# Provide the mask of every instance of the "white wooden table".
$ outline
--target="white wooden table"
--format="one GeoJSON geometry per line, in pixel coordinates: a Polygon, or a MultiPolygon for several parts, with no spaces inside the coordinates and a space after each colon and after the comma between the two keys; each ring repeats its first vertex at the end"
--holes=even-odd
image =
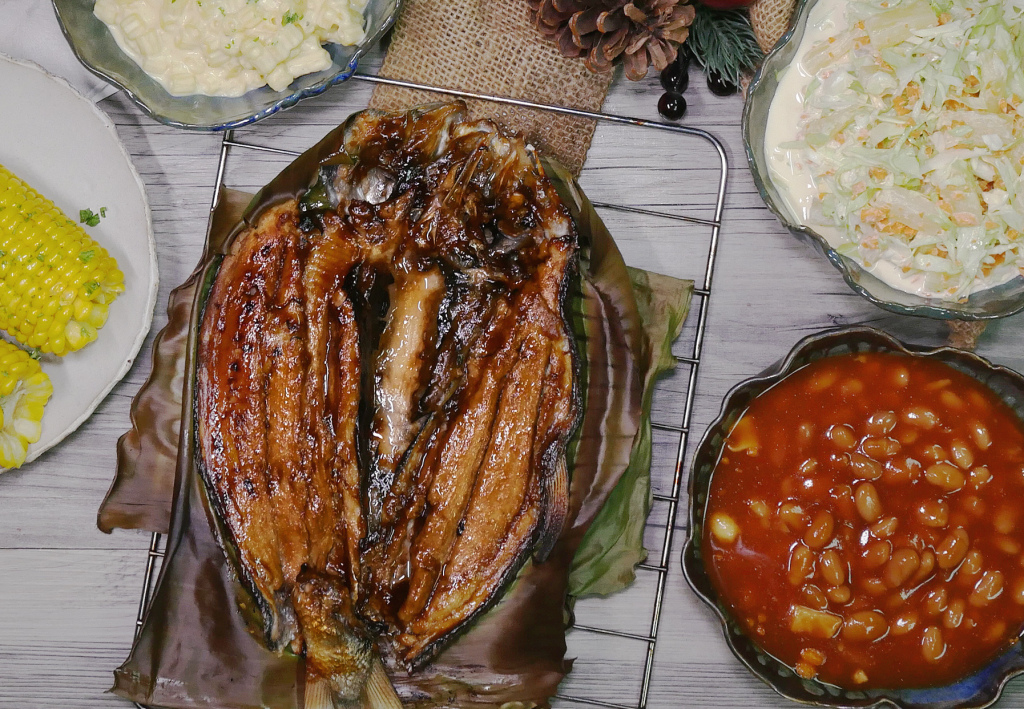
{"type": "MultiPolygon", "coordinates": [[[[200,254],[216,174],[220,137],[166,128],[146,118],[120,94],[99,104],[112,117],[148,189],[159,252],[160,297],[152,333],[131,372],[77,433],[33,464],[0,478],[0,706],[20,709],[130,706],[108,693],[113,670],[129,653],[150,535],[120,531],[107,536],[96,530],[95,515],[115,468],[115,441],[128,427],[129,402],[149,373],[152,336],[163,326],[167,293],[190,273],[200,254]]],[[[686,124],[711,131],[726,144],[730,163],[728,192],[703,359],[699,373],[690,450],[717,412],[726,390],[780,358],[803,336],[835,325],[870,324],[916,343],[939,345],[947,335],[943,323],[895,316],[879,310],[851,292],[831,265],[783,230],[759,199],[747,170],[739,130],[742,99],[713,97],[694,69],[686,124]]],[[[684,509],[677,524],[649,703],[650,707],[795,707],[753,678],[729,653],[715,617],[693,597],[677,563],[686,532],[684,509]]],[[[711,217],[717,178],[717,158],[705,142],[604,124],[599,128],[581,180],[591,199],[711,217]]],[[[711,229],[609,213],[607,220],[630,265],[701,280],[711,229]]],[[[646,647],[643,643],[573,631],[569,651],[580,659],[563,689],[565,693],[627,704],[636,703],[646,647]]],[[[309,147],[351,112],[366,106],[371,86],[353,82],[236,134],[237,139],[299,150],[309,147]]],[[[606,600],[582,602],[577,617],[604,627],[647,634],[656,578],[642,571],[633,591],[606,600]]],[[[1024,371],[1024,319],[1015,317],[988,326],[977,351],[996,361],[1024,371]]],[[[634,84],[618,77],[605,106],[605,111],[654,119],[660,90],[655,76],[634,84]]],[[[225,179],[227,186],[255,191],[287,163],[287,158],[248,151],[231,157],[225,179]]],[[[655,400],[655,421],[679,425],[689,374],[685,367],[660,384],[655,400]]],[[[675,460],[676,434],[655,432],[655,491],[668,491],[675,460]]],[[[1024,679],[1011,683],[998,707],[1024,707],[1024,679]]],[[[694,311],[676,351],[685,356],[692,348],[694,311]]],[[[656,557],[660,552],[660,531],[653,526],[648,541],[656,557]]],[[[651,521],[665,520],[665,503],[656,503],[651,521]]]]}

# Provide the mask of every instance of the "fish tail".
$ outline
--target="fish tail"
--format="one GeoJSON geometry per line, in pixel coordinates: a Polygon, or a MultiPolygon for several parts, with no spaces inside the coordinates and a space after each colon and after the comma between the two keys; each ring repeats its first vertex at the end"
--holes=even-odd
{"type": "Polygon", "coordinates": [[[330,575],[303,569],[294,588],[294,604],[305,647],[306,697],[305,709],[326,709],[358,707],[363,688],[370,671],[373,655],[373,643],[366,630],[355,617],[346,580],[342,576],[330,575]],[[322,697],[325,691],[330,695],[327,700],[322,697]]]}
{"type": "Polygon", "coordinates": [[[402,709],[402,704],[392,684],[380,659],[375,656],[370,673],[362,693],[362,709],[402,709]]]}
{"type": "Polygon", "coordinates": [[[381,660],[375,657],[369,674],[358,701],[352,702],[339,698],[332,685],[331,681],[311,673],[307,675],[303,705],[303,709],[402,709],[402,704],[395,691],[381,660]]]}
{"type": "Polygon", "coordinates": [[[330,682],[326,679],[320,677],[308,676],[305,688],[303,704],[303,709],[335,709],[335,705],[333,697],[333,693],[330,682]]]}

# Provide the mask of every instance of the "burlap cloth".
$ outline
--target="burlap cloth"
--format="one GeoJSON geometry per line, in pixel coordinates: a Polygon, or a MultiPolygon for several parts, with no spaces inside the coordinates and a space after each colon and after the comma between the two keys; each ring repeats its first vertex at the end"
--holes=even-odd
{"type": "MultiPolygon", "coordinates": [[[[594,74],[586,68],[581,60],[562,57],[554,43],[541,35],[534,25],[527,0],[407,0],[394,28],[391,44],[380,72],[382,76],[448,88],[505,96],[593,111],[601,109],[613,73],[594,74]]],[[[581,172],[596,124],[590,120],[486,102],[469,101],[471,116],[492,118],[510,130],[522,133],[527,140],[546,154],[555,157],[577,176],[581,172]]],[[[392,110],[443,99],[441,95],[377,85],[369,107],[392,110]]]]}
{"type": "Polygon", "coordinates": [[[751,24],[760,48],[766,53],[770,51],[788,28],[795,8],[796,0],[758,0],[749,8],[751,24]]]}

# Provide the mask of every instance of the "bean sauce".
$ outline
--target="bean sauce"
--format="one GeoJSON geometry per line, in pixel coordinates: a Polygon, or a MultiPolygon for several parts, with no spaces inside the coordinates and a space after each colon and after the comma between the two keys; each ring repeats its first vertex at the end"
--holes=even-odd
{"type": "Polygon", "coordinates": [[[976,670],[1020,638],[1024,616],[1024,424],[995,394],[972,378],[938,361],[887,353],[864,353],[823,358],[802,368],[757,398],[732,429],[712,480],[702,544],[712,582],[733,615],[761,647],[802,675],[849,688],[908,688],[946,685],[976,670]]]}

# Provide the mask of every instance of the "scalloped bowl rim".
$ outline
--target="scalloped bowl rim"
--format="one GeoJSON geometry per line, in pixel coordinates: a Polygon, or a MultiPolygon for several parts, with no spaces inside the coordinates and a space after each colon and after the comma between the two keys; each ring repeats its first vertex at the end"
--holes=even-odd
{"type": "MultiPolygon", "coordinates": [[[[57,0],[51,0],[62,34],[78,61],[88,70],[100,78],[121,90],[146,114],[160,123],[172,127],[199,132],[213,133],[247,126],[294,106],[300,101],[317,96],[332,87],[350,79],[357,69],[359,60],[373,47],[395,22],[404,0],[395,0],[394,10],[386,17],[377,30],[355,46],[354,53],[346,67],[311,86],[286,95],[265,108],[251,115],[222,123],[208,125],[188,123],[169,118],[153,110],[137,95],[135,91],[100,68],[85,60],[67,30],[57,0]]],[[[124,54],[115,41],[114,46],[124,54]]]]}
{"type": "MultiPolygon", "coordinates": [[[[801,23],[805,22],[812,6],[820,0],[797,0],[789,27],[763,59],[748,87],[741,117],[741,132],[746,159],[758,193],[768,208],[790,232],[803,234],[812,239],[830,262],[841,274],[845,282],[859,295],[878,307],[899,314],[937,319],[988,320],[1008,317],[1024,310],[1024,296],[1018,303],[999,313],[987,314],[964,312],[955,309],[955,303],[948,306],[937,305],[935,300],[922,298],[920,304],[905,305],[885,300],[876,296],[856,281],[847,261],[854,262],[833,249],[824,237],[806,225],[794,223],[772,199],[764,185],[771,182],[771,177],[760,174],[751,140],[751,112],[756,90],[769,71],[778,71],[773,62],[791,42],[801,23]]],[[[865,270],[865,276],[881,283],[880,279],[865,270]]]]}
{"type": "MultiPolygon", "coordinates": [[[[894,696],[878,696],[868,703],[852,704],[819,701],[791,695],[778,686],[770,675],[741,654],[734,641],[729,616],[717,602],[703,591],[692,576],[691,565],[703,567],[703,562],[696,558],[696,546],[699,541],[693,531],[697,526],[697,508],[695,495],[697,462],[711,445],[710,437],[723,426],[724,421],[735,408],[734,399],[761,387],[755,398],[799,369],[794,363],[817,345],[832,339],[851,341],[857,343],[876,343],[880,340],[893,351],[913,357],[939,357],[949,355],[961,358],[993,373],[1018,380],[1024,393],[1024,375],[1008,367],[995,364],[973,352],[947,346],[934,348],[908,344],[877,328],[854,326],[825,330],[803,337],[783,358],[768,366],[758,374],[734,385],[725,396],[719,412],[709,425],[697,446],[690,464],[687,487],[689,532],[680,559],[685,579],[690,589],[718,618],[730,651],[750,672],[782,697],[799,703],[836,709],[871,709],[884,706],[903,707],[902,699],[894,696]]],[[[992,698],[979,704],[964,703],[956,705],[959,709],[986,709],[999,700],[1008,682],[1024,673],[1024,662],[1018,667],[1004,673],[994,687],[983,687],[994,692],[992,698]]],[[[743,633],[760,654],[770,657],[782,666],[787,666],[769,654],[743,633]]],[[[1006,654],[1007,649],[989,662],[996,662],[1006,654]]],[[[938,690],[951,685],[923,689],[938,690]]],[[[914,704],[917,709],[928,705],[914,704]]],[[[870,691],[900,691],[883,689],[870,691]]],[[[987,665],[975,671],[982,671],[987,665]]]]}

